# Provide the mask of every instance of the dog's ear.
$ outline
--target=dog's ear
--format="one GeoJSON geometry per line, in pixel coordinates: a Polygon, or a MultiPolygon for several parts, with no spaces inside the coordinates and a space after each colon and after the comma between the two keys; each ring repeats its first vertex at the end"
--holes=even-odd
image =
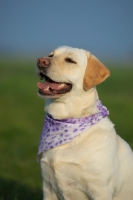
{"type": "Polygon", "coordinates": [[[96,57],[92,55],[91,54],[89,60],[88,58],[88,63],[86,68],[84,77],[83,81],[83,85],[86,90],[88,90],[94,86],[99,84],[105,80],[110,74],[110,72],[96,57]]]}

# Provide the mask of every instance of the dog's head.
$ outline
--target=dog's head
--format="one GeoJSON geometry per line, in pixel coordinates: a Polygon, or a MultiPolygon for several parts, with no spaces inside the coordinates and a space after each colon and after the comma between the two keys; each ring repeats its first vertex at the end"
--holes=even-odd
{"type": "Polygon", "coordinates": [[[45,79],[43,83],[37,83],[39,90],[38,92],[40,96],[45,97],[56,98],[65,95],[74,91],[82,90],[86,91],[102,82],[110,75],[110,71],[94,56],[91,53],[84,50],[75,48],[67,47],[63,46],[65,47],[60,47],[51,52],[48,57],[43,57],[38,59],[37,62],[37,71],[41,79],[45,79]]]}

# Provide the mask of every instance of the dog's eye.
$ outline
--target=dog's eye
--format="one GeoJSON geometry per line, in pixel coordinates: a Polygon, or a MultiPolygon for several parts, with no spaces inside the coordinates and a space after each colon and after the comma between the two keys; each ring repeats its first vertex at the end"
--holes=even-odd
{"type": "Polygon", "coordinates": [[[76,65],[76,62],[70,58],[65,58],[65,61],[71,63],[75,63],[76,65]]]}
{"type": "Polygon", "coordinates": [[[47,57],[53,57],[55,55],[51,54],[47,57]]]}

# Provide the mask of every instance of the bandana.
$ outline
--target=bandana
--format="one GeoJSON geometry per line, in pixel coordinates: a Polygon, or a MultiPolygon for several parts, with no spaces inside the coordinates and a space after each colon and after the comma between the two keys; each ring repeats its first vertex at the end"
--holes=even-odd
{"type": "Polygon", "coordinates": [[[47,112],[44,122],[44,124],[42,132],[39,146],[38,151],[38,155],[49,149],[51,149],[57,146],[59,146],[67,143],[70,142],[76,137],[85,131],[89,129],[93,125],[100,121],[102,118],[106,117],[109,113],[109,112],[105,106],[103,106],[100,100],[97,100],[97,107],[99,110],[99,112],[90,116],[89,116],[82,118],[70,118],[61,120],[53,119],[47,112]]]}

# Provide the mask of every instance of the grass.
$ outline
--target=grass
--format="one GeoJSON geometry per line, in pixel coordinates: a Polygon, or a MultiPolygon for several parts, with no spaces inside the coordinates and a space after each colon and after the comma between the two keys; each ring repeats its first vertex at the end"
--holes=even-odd
{"type": "MultiPolygon", "coordinates": [[[[0,64],[0,92],[1,96],[0,113],[0,175],[0,200],[33,200],[35,199],[42,200],[42,183],[39,163],[36,163],[36,155],[44,118],[44,110],[43,112],[44,101],[36,95],[37,91],[36,83],[38,80],[35,70],[36,60],[31,61],[33,62],[18,60],[9,60],[1,59],[0,64]]],[[[133,149],[133,123],[132,119],[133,109],[133,67],[121,68],[114,65],[111,69],[111,77],[103,83],[97,87],[100,98],[105,106],[107,106],[110,111],[110,118],[116,125],[116,129],[119,135],[125,139],[131,146],[133,149]]]]}
{"type": "MultiPolygon", "coordinates": [[[[21,195],[22,191],[27,191],[27,195],[22,199],[31,199],[27,196],[35,196],[35,193],[39,193],[42,194],[41,185],[42,185],[41,180],[40,168],[39,163],[36,162],[36,156],[40,134],[42,127],[44,115],[43,108],[44,104],[43,100],[39,99],[36,94],[37,93],[36,82],[38,78],[35,72],[35,62],[31,63],[27,62],[15,61],[17,62],[11,61],[9,62],[4,60],[3,63],[1,60],[0,77],[0,91],[1,95],[0,114],[0,162],[0,200],[7,199],[21,199],[21,195]],[[19,197],[15,196],[18,195],[19,197]]],[[[39,197],[35,199],[39,199],[39,197]]]]}

